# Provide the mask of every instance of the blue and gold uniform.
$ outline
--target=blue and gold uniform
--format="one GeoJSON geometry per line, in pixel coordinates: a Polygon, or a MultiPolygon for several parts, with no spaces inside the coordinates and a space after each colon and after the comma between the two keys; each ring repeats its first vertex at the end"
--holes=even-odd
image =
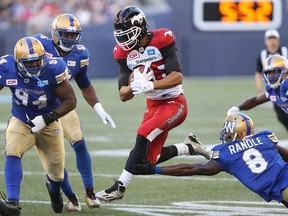
{"type": "Polygon", "coordinates": [[[276,137],[271,131],[263,131],[242,140],[238,140],[225,144],[218,145],[212,149],[212,158],[219,163],[224,170],[237,178],[240,182],[263,198],[268,202],[272,200],[276,200],[282,203],[282,197],[281,193],[288,185],[288,164],[283,160],[275,146],[278,142],[276,137]]]}
{"type": "Polygon", "coordinates": [[[65,62],[59,58],[47,58],[44,48],[38,39],[31,37],[26,37],[21,39],[15,44],[14,55],[7,55],[0,58],[0,89],[6,87],[10,89],[12,94],[12,115],[9,120],[5,136],[6,146],[5,178],[8,197],[8,201],[0,201],[0,215],[20,215],[19,207],[20,193],[20,187],[23,174],[22,167],[22,158],[23,154],[34,146],[38,154],[44,169],[49,179],[48,191],[51,197],[51,202],[54,212],[58,213],[62,212],[63,207],[63,203],[60,191],[61,183],[64,177],[64,148],[63,131],[60,122],[55,120],[66,114],[75,108],[76,102],[75,94],[71,85],[67,80],[67,68],[65,62]],[[63,95],[62,91],[65,91],[65,95],[63,95]]]}

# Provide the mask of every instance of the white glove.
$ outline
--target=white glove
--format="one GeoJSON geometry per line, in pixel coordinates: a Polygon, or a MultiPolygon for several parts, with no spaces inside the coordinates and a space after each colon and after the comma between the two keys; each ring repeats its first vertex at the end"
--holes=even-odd
{"type": "Polygon", "coordinates": [[[43,128],[47,126],[42,115],[38,115],[40,116],[37,116],[33,119],[28,120],[35,126],[33,126],[31,127],[31,131],[34,133],[39,133],[43,128]]]}
{"type": "Polygon", "coordinates": [[[93,106],[95,107],[93,107],[96,112],[98,116],[102,121],[105,124],[107,124],[109,121],[110,127],[115,128],[116,128],[116,126],[110,115],[104,110],[100,102],[97,103],[93,106]]]}
{"type": "Polygon", "coordinates": [[[130,85],[134,95],[137,94],[146,93],[154,89],[154,85],[152,81],[148,81],[147,78],[154,77],[152,76],[154,75],[150,74],[154,72],[152,71],[144,75],[139,72],[140,71],[136,69],[134,72],[134,79],[131,83],[130,85]]]}
{"type": "Polygon", "coordinates": [[[240,108],[239,110],[239,107],[235,106],[231,107],[227,112],[227,116],[233,114],[237,112],[239,112],[240,108]]]}

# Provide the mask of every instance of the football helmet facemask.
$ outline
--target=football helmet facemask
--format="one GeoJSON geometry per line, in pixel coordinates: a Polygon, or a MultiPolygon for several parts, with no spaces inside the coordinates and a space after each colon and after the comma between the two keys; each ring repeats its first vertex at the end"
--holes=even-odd
{"type": "Polygon", "coordinates": [[[14,50],[14,57],[20,74],[26,77],[32,77],[36,76],[38,77],[42,75],[45,69],[47,63],[46,62],[46,53],[42,44],[39,40],[33,37],[24,37],[19,40],[16,44],[14,50]]]}
{"type": "Polygon", "coordinates": [[[147,33],[147,21],[145,15],[142,10],[136,7],[132,6],[127,6],[120,10],[116,15],[114,19],[114,32],[113,30],[114,36],[116,41],[122,49],[126,51],[130,50],[136,46],[139,42],[147,33]]]}
{"type": "Polygon", "coordinates": [[[52,38],[54,42],[59,48],[65,52],[69,52],[74,46],[80,42],[81,38],[81,32],[82,34],[80,23],[79,21],[74,15],[70,14],[62,14],[55,18],[53,22],[52,27],[52,38]]]}
{"type": "Polygon", "coordinates": [[[220,133],[220,139],[224,144],[227,143],[237,140],[242,140],[247,136],[249,136],[253,134],[254,126],[254,124],[251,118],[243,113],[238,112],[227,116],[225,120],[224,125],[220,133]]]}
{"type": "Polygon", "coordinates": [[[283,57],[279,55],[272,55],[266,59],[263,66],[263,70],[262,72],[263,78],[266,84],[267,85],[274,89],[277,89],[285,79],[286,78],[288,74],[287,72],[288,64],[287,60],[283,57]]]}

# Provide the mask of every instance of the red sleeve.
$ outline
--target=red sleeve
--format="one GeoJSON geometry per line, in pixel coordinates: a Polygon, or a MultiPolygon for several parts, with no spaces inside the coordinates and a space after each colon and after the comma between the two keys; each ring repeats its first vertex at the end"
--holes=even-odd
{"type": "Polygon", "coordinates": [[[126,59],[129,52],[127,51],[125,51],[122,49],[121,48],[119,45],[116,45],[113,51],[114,58],[117,60],[121,60],[126,59]]]}
{"type": "Polygon", "coordinates": [[[148,44],[154,46],[160,49],[167,46],[173,42],[175,41],[175,37],[172,31],[168,29],[162,28],[160,29],[150,31],[153,33],[153,38],[150,44],[148,44]]]}

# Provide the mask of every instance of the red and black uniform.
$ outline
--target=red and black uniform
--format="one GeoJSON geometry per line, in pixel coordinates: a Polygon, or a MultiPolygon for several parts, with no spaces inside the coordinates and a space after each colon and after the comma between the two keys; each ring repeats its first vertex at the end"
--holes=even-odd
{"type": "MultiPolygon", "coordinates": [[[[156,163],[161,154],[162,148],[171,129],[181,124],[185,119],[187,115],[187,106],[185,97],[183,94],[182,84],[166,89],[156,89],[145,93],[146,97],[146,108],[143,120],[137,131],[137,135],[145,138],[150,141],[149,150],[147,149],[146,159],[156,163]]],[[[149,39],[147,43],[144,47],[137,47],[131,50],[127,51],[122,50],[118,44],[114,50],[114,57],[119,65],[120,71],[118,83],[119,89],[123,86],[128,86],[128,79],[134,68],[140,65],[148,65],[153,70],[155,79],[158,80],[163,79],[173,71],[181,73],[181,68],[179,58],[176,51],[175,42],[175,38],[172,32],[167,29],[156,29],[148,32],[149,39]]]]}

